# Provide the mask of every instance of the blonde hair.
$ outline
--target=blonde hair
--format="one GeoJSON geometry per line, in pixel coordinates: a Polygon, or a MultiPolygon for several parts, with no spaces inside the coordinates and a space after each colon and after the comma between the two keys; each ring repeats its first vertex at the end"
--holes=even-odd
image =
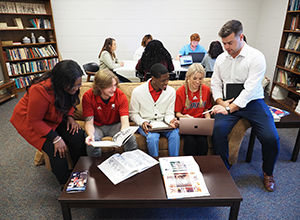
{"type": "MultiPolygon", "coordinates": [[[[190,107],[189,106],[191,102],[188,97],[188,80],[192,79],[193,76],[197,73],[199,73],[203,75],[204,78],[205,74],[205,70],[201,64],[199,63],[193,63],[188,69],[188,70],[185,77],[185,92],[186,96],[185,105],[186,107],[190,107]]],[[[202,83],[203,85],[202,81],[199,87],[199,97],[200,101],[199,108],[201,108],[203,103],[202,98],[202,83]]]]}
{"type": "Polygon", "coordinates": [[[117,87],[119,82],[118,78],[111,70],[107,69],[103,69],[96,72],[93,84],[93,93],[96,95],[100,95],[101,93],[101,89],[105,89],[111,86],[112,86],[113,80],[114,79],[117,81],[117,87]]]}

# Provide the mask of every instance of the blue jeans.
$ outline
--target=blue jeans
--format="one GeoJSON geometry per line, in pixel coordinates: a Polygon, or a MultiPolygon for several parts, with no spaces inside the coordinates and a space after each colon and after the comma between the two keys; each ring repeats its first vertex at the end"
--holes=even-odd
{"type": "Polygon", "coordinates": [[[137,132],[146,137],[146,140],[149,153],[152,156],[159,156],[159,146],[158,146],[160,135],[161,135],[165,136],[168,140],[168,144],[169,156],[178,156],[179,152],[180,144],[180,140],[179,129],[175,129],[170,131],[162,132],[150,132],[147,134],[145,133],[141,127],[138,128],[137,132]]]}
{"type": "Polygon", "coordinates": [[[228,135],[232,129],[239,119],[244,118],[248,120],[252,127],[252,128],[261,144],[262,144],[262,155],[263,163],[262,167],[264,172],[269,176],[272,175],[273,171],[278,155],[280,146],[278,133],[275,125],[273,117],[268,107],[262,99],[257,99],[259,100],[254,100],[248,103],[246,107],[228,115],[224,115],[220,114],[215,115],[215,121],[213,134],[212,138],[215,154],[220,155],[224,162],[228,169],[229,168],[228,153],[228,135]]]}

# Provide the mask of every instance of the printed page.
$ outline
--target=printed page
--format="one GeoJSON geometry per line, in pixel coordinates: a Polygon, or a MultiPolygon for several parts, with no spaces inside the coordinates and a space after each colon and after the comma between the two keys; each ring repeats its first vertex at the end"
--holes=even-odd
{"type": "Polygon", "coordinates": [[[137,149],[138,150],[130,151],[129,151],[122,153],[122,156],[135,167],[136,167],[139,172],[141,172],[159,163],[158,162],[158,161],[146,153],[141,150],[137,149]]]}
{"type": "Polygon", "coordinates": [[[99,165],[97,166],[115,185],[128,178],[138,173],[137,169],[131,164],[127,161],[119,154],[114,154],[106,160],[99,165]]]}

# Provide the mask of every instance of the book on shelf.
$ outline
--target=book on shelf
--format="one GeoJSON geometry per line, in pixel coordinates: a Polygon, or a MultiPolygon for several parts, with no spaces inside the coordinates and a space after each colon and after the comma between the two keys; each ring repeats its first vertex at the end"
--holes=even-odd
{"type": "Polygon", "coordinates": [[[287,96],[289,91],[277,85],[275,85],[272,92],[271,98],[272,98],[276,100],[284,100],[287,96]]]}
{"type": "Polygon", "coordinates": [[[126,143],[132,135],[136,132],[139,127],[140,126],[130,126],[116,133],[113,137],[113,141],[99,141],[91,142],[91,145],[94,147],[120,147],[126,143]]]}
{"type": "Polygon", "coordinates": [[[15,25],[20,29],[24,29],[24,28],[21,18],[14,18],[13,20],[15,25]]]}
{"type": "Polygon", "coordinates": [[[68,193],[73,193],[85,191],[88,177],[89,172],[87,171],[89,170],[85,170],[85,171],[76,172],[72,172],[71,176],[70,181],[68,184],[66,191],[68,193]]]}
{"type": "Polygon", "coordinates": [[[163,157],[159,158],[159,162],[161,171],[163,177],[166,194],[168,199],[176,199],[189,197],[210,196],[210,194],[205,183],[203,176],[200,170],[199,166],[193,157],[194,156],[180,156],[176,157],[163,157]]]}
{"type": "Polygon", "coordinates": [[[276,107],[275,107],[268,105],[269,108],[271,112],[275,122],[279,122],[281,118],[285,116],[291,114],[287,111],[283,110],[276,107]]]}
{"type": "Polygon", "coordinates": [[[128,151],[121,154],[115,154],[110,157],[97,166],[109,179],[114,185],[115,185],[129,178],[150,168],[159,163],[153,157],[138,149],[132,151],[128,151]]]}

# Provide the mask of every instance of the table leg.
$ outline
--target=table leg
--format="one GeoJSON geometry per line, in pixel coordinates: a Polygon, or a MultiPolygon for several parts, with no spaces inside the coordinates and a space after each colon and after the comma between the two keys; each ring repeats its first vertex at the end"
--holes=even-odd
{"type": "Polygon", "coordinates": [[[237,220],[238,218],[239,209],[240,205],[240,202],[235,202],[234,201],[233,206],[231,206],[229,218],[229,220],[237,220]]]}
{"type": "Polygon", "coordinates": [[[72,220],[71,213],[70,209],[66,203],[61,203],[62,211],[63,215],[63,219],[66,220],[72,220]]]}
{"type": "Polygon", "coordinates": [[[251,129],[250,137],[249,141],[247,153],[246,158],[246,162],[250,163],[252,158],[253,149],[254,147],[255,137],[255,133],[252,127],[251,129]]]}
{"type": "Polygon", "coordinates": [[[294,148],[291,160],[294,162],[298,161],[297,160],[298,154],[299,154],[300,146],[300,127],[298,130],[298,134],[296,139],[294,148]]]}

